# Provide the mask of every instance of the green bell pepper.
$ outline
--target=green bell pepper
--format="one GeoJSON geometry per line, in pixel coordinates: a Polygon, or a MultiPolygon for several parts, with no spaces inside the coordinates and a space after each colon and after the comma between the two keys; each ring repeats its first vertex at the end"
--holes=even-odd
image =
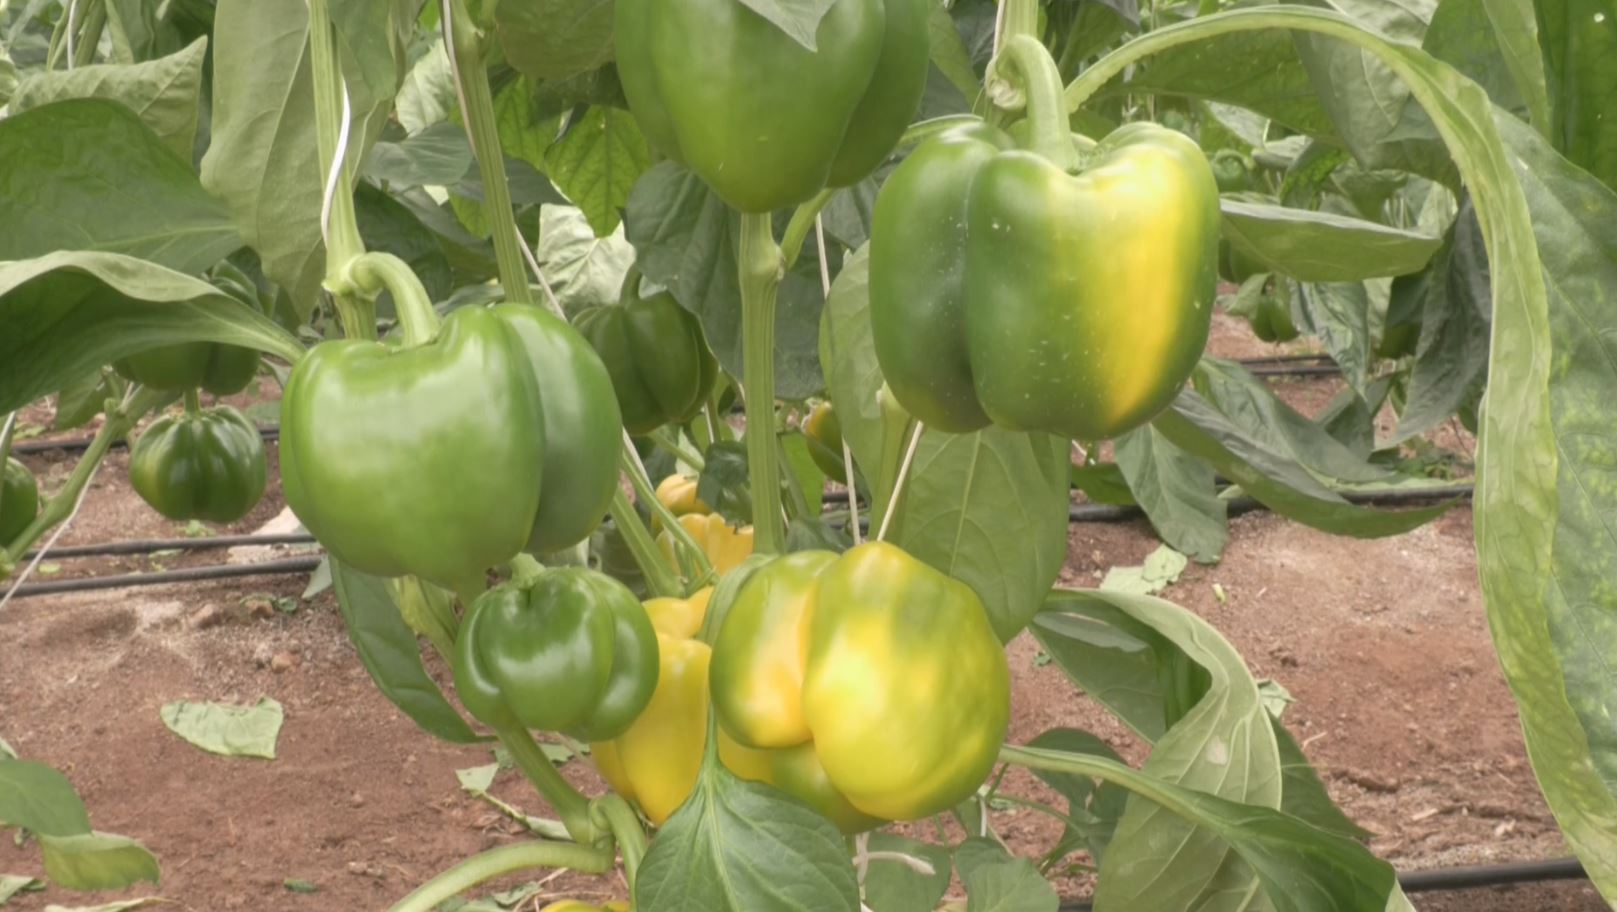
{"type": "Polygon", "coordinates": [[[618,0],[616,11],[617,64],[625,95],[646,136],[663,154],[692,168],[728,204],[744,213],[761,213],[806,201],[824,188],[850,185],[866,176],[887,157],[919,105],[930,65],[927,0],[834,0],[819,25],[813,52],[737,0],[618,0]]]}
{"type": "Polygon", "coordinates": [[[0,550],[5,547],[33,522],[39,510],[39,497],[37,483],[32,473],[20,462],[9,456],[5,461],[0,479],[0,550]]]}
{"type": "Polygon", "coordinates": [[[497,729],[517,727],[564,732],[581,739],[601,742],[625,733],[649,702],[658,682],[659,657],[657,636],[645,609],[626,586],[600,572],[569,566],[545,571],[530,580],[496,587],[474,601],[457,636],[453,667],[457,692],[470,714],[497,729]]]}
{"type": "Polygon", "coordinates": [[[1080,161],[1068,132],[1054,65],[1038,42],[1019,35],[1021,57],[1043,60],[1023,71],[1050,67],[1042,82],[1030,77],[1031,149],[1014,148],[1012,137],[983,124],[957,129],[922,145],[895,170],[877,197],[870,250],[870,308],[876,352],[884,375],[900,403],[918,419],[941,430],[964,433],[992,424],[1092,441],[1114,437],[1148,421],[1177,395],[1205,347],[1215,298],[1219,205],[1217,188],[1207,161],[1192,139],[1146,122],[1117,128],[1080,161]]]}
{"type": "Polygon", "coordinates": [[[1009,721],[1009,675],[1006,657],[975,592],[889,544],[872,541],[841,554],[804,550],[777,559],[756,571],[737,594],[714,643],[710,671],[711,698],[723,730],[740,746],[772,752],[763,777],[817,808],[848,832],[863,830],[884,820],[914,820],[945,810],[974,793],[993,767],[1009,721]]]}
{"type": "MultiPolygon", "coordinates": [[[[699,320],[665,291],[644,299],[626,286],[624,298],[619,304],[588,308],[579,314],[575,324],[605,364],[625,428],[633,435],[645,435],[669,423],[683,423],[695,417],[705,403],[717,377],[717,363],[706,342],[699,320]]],[[[631,273],[628,286],[638,285],[638,277],[631,273]]]]}
{"type": "Polygon", "coordinates": [[[204,410],[189,408],[179,415],[166,415],[154,421],[136,441],[129,459],[129,476],[132,487],[145,502],[167,518],[175,520],[204,520],[217,523],[233,522],[245,516],[261,499],[267,483],[266,455],[259,430],[237,409],[223,405],[204,410]]]}

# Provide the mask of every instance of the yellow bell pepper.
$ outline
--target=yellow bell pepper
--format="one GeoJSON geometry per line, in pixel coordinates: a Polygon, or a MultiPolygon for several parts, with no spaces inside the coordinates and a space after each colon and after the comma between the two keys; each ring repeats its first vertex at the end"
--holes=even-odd
{"type": "MultiPolygon", "coordinates": [[[[754,531],[752,526],[732,527],[720,514],[687,514],[679,517],[679,522],[703,550],[718,575],[722,576],[734,569],[753,553],[754,531]]],[[[668,563],[678,572],[679,568],[674,538],[670,531],[663,530],[658,536],[658,545],[668,563]]]]}
{"type": "MultiPolygon", "coordinates": [[[[713,509],[698,497],[698,480],[676,473],[663,479],[656,488],[656,499],[676,517],[688,515],[705,515],[713,513],[713,509]]],[[[659,517],[653,512],[652,519],[652,530],[654,534],[663,530],[659,517]]]]}

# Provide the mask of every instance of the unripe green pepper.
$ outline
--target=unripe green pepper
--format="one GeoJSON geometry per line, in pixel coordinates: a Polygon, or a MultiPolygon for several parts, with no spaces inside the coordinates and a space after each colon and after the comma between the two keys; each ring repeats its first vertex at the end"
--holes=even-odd
{"type": "Polygon", "coordinates": [[[218,396],[231,395],[244,390],[256,373],[260,358],[256,350],[238,346],[206,342],[195,342],[164,346],[139,353],[117,362],[113,365],[118,374],[152,389],[176,392],[200,388],[218,396]]]}
{"type": "Polygon", "coordinates": [[[969,587],[936,571],[892,545],[873,541],[839,555],[810,551],[783,556],[756,571],[739,592],[715,639],[710,675],[711,692],[721,728],[741,746],[773,752],[769,781],[815,806],[849,832],[866,829],[882,820],[913,820],[945,810],[972,794],[993,767],[1009,721],[1009,673],[1004,653],[979,598],[969,587]]]}
{"type": "Polygon", "coordinates": [[[616,8],[617,64],[625,95],[645,135],[663,154],[692,168],[729,204],[744,213],[760,213],[804,202],[824,188],[846,186],[864,178],[887,157],[919,105],[930,65],[927,0],[833,0],[818,27],[812,52],[737,0],[618,0],[616,8]]]}
{"type": "Polygon", "coordinates": [[[457,692],[469,713],[495,728],[521,727],[564,732],[585,740],[607,740],[626,732],[650,700],[658,682],[658,639],[645,609],[626,586],[601,573],[576,566],[547,570],[521,583],[498,586],[477,599],[463,621],[457,638],[453,667],[457,692]]]}
{"type": "MultiPolygon", "coordinates": [[[[506,320],[490,310],[465,306],[451,313],[436,331],[424,326],[402,349],[356,338],[319,343],[295,365],[281,402],[280,464],[286,500],[303,523],[337,559],[363,572],[386,577],[416,575],[449,588],[459,588],[522,551],[532,535],[540,498],[546,444],[539,387],[521,338],[506,320]]],[[[600,457],[615,463],[615,450],[600,457]]]]}
{"type": "Polygon", "coordinates": [[[31,472],[16,459],[8,457],[5,461],[0,479],[0,548],[3,548],[32,523],[38,513],[39,501],[37,482],[31,472]]]}
{"type": "Polygon", "coordinates": [[[130,454],[129,475],[132,487],[145,502],[169,519],[230,523],[243,517],[261,500],[267,481],[265,450],[259,430],[237,409],[224,405],[158,418],[137,440],[130,454]]]}
{"type": "Polygon", "coordinates": [[[645,299],[630,291],[619,304],[589,308],[579,314],[575,324],[606,366],[622,417],[622,426],[634,435],[644,435],[670,423],[682,423],[696,417],[706,400],[717,377],[717,362],[708,347],[699,320],[665,291],[645,299]]]}
{"type": "Polygon", "coordinates": [[[1011,137],[984,124],[958,129],[922,145],[895,170],[877,197],[870,249],[870,309],[876,351],[884,377],[905,408],[930,427],[962,434],[993,424],[1089,441],[1111,438],[1146,423],[1178,394],[1205,347],[1214,303],[1220,214],[1217,187],[1208,163],[1194,140],[1150,123],[1130,123],[1112,132],[1079,161],[1069,134],[1055,66],[1038,42],[1019,35],[1006,47],[1024,69],[1044,78],[1029,81],[1030,149],[1014,149],[1011,137]]]}
{"type": "Polygon", "coordinates": [[[809,453],[816,466],[829,478],[839,483],[846,484],[846,463],[843,451],[843,437],[839,419],[831,402],[821,401],[813,406],[802,425],[809,453]]]}

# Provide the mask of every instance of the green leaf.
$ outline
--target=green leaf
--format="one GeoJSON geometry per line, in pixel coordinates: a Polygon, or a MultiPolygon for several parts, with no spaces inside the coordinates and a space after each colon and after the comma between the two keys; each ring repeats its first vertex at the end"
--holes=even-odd
{"type": "MultiPolygon", "coordinates": [[[[737,262],[740,216],[728,208],[693,172],[667,161],[651,168],[637,181],[628,199],[626,219],[627,237],[637,251],[639,265],[648,279],[669,289],[679,303],[700,317],[708,343],[727,373],[742,376],[740,300],[737,262]]],[[[816,257],[807,249],[792,270],[787,271],[778,290],[775,357],[776,393],[782,399],[803,400],[820,391],[824,384],[818,352],[818,330],[824,301],[816,257]]]]}
{"type": "Polygon", "coordinates": [[[25,829],[38,835],[51,836],[70,836],[91,832],[88,816],[82,801],[65,776],[51,767],[34,761],[0,760],[0,823],[25,829]]]}
{"type": "Polygon", "coordinates": [[[1214,472],[1210,465],[1176,446],[1150,424],[1118,438],[1114,444],[1117,463],[1135,499],[1140,505],[1163,541],[1203,563],[1218,561],[1228,538],[1227,504],[1217,495],[1214,472]]]}
{"type": "Polygon", "coordinates": [[[170,902],[160,897],[142,897],[134,899],[113,902],[91,906],[77,906],[69,907],[56,904],[46,905],[44,912],[122,912],[150,905],[170,902]]]}
{"type": "Polygon", "coordinates": [[[1286,813],[1309,823],[1325,831],[1356,840],[1368,840],[1373,834],[1354,823],[1332,800],[1313,766],[1309,763],[1300,746],[1278,717],[1271,710],[1270,717],[1281,760],[1283,784],[1281,809],[1286,813]]]}
{"type": "Polygon", "coordinates": [[[736,778],[718,762],[710,732],[708,754],[692,794],[659,831],[639,869],[634,906],[644,912],[798,912],[805,909],[856,912],[860,906],[858,884],[840,834],[830,822],[801,803],[769,787],[736,778]]]}
{"type": "Polygon", "coordinates": [[[1405,441],[1433,428],[1479,396],[1486,376],[1490,335],[1491,306],[1487,257],[1475,211],[1467,200],[1429,269],[1418,276],[1398,279],[1393,290],[1414,296],[1420,303],[1420,335],[1394,442],[1405,441]],[[1411,287],[1399,289],[1402,282],[1411,287]]]}
{"type": "MultiPolygon", "coordinates": [[[[1617,189],[1617,121],[1611,114],[1612,87],[1617,84],[1617,4],[1611,0],[1562,0],[1536,3],[1540,42],[1552,111],[1550,137],[1557,150],[1611,188],[1617,189]]],[[[1522,57],[1530,56],[1521,30],[1529,24],[1520,22],[1510,36],[1522,45],[1522,57]]],[[[1503,14],[1508,3],[1490,0],[1490,14],[1498,6],[1503,14]]]]}
{"type": "Polygon", "coordinates": [[[1130,489],[1125,473],[1117,463],[1100,462],[1086,465],[1073,464],[1069,470],[1069,479],[1073,487],[1083,492],[1090,503],[1123,506],[1135,506],[1137,501],[1130,489]]]}
{"type": "Polygon", "coordinates": [[[917,445],[891,539],[911,555],[972,587],[983,600],[995,632],[1007,643],[1026,626],[1059,573],[1067,552],[1067,534],[1069,443],[1064,439],[992,428],[961,436],[926,430],[917,445]]]}
{"type": "Polygon", "coordinates": [[[1186,556],[1166,545],[1159,545],[1145,560],[1142,566],[1116,566],[1109,568],[1099,588],[1107,591],[1143,595],[1154,595],[1176,582],[1188,563],[1186,556]]]}
{"type": "Polygon", "coordinates": [[[870,860],[864,885],[866,905],[874,912],[933,912],[950,886],[951,853],[944,847],[907,838],[893,833],[879,832],[871,834],[868,847],[871,852],[899,853],[926,862],[934,871],[930,876],[900,860],[876,858],[870,860]]]}
{"type": "MultiPolygon", "coordinates": [[[[1034,769],[1035,776],[1063,796],[1068,801],[1068,816],[1074,820],[1066,826],[1061,841],[1049,856],[1052,861],[1059,860],[1074,851],[1084,847],[1098,864],[1103,858],[1125,809],[1128,796],[1126,791],[1109,782],[1096,783],[1093,777],[1034,769]]],[[[1029,742],[1028,746],[1103,757],[1121,763],[1122,759],[1108,744],[1089,732],[1074,729],[1056,728],[1044,732],[1029,742]]]]}
{"type": "Polygon", "coordinates": [[[1430,26],[1422,41],[1422,47],[1435,57],[1451,65],[1483,87],[1495,103],[1543,126],[1548,126],[1548,105],[1542,56],[1537,41],[1537,26],[1531,4],[1492,0],[1444,0],[1433,14],[1430,26]],[[1511,19],[1527,27],[1525,32],[1507,25],[1511,19]],[[1531,104],[1527,101],[1522,90],[1524,85],[1535,98],[1531,104]],[[1516,69],[1521,68],[1526,84],[1517,79],[1516,69]],[[1507,60],[1505,42],[1511,47],[1511,58],[1507,60]],[[1502,16],[1499,29],[1492,20],[1502,16]],[[1518,50],[1527,52],[1525,56],[1517,56],[1518,50]],[[1510,34],[1501,34],[1504,27],[1510,34]]]}
{"type": "Polygon", "coordinates": [[[1028,859],[1013,857],[997,842],[981,837],[972,837],[955,849],[955,860],[967,893],[967,912],[1055,912],[1061,902],[1053,888],[1028,859]]]}
{"type": "Polygon", "coordinates": [[[1225,841],[1256,875],[1271,906],[1278,912],[1363,912],[1369,910],[1412,912],[1412,908],[1398,887],[1392,866],[1376,858],[1357,841],[1327,832],[1277,810],[1226,800],[1205,792],[1184,788],[1106,758],[1042,749],[1007,747],[1002,754],[1007,761],[1033,769],[1098,777],[1117,784],[1225,841]]]}
{"type": "Polygon", "coordinates": [[[98,832],[66,836],[39,835],[45,871],[48,878],[56,884],[74,890],[117,890],[142,881],[157,883],[161,877],[157,859],[140,843],[127,837],[98,832]]]}
{"type": "Polygon", "coordinates": [[[304,351],[296,339],[278,325],[205,282],[138,259],[117,254],[67,251],[29,260],[0,263],[0,344],[0,412],[13,410],[115,360],[161,344],[189,341],[215,341],[252,347],[294,362],[304,351]]]}
{"type": "Polygon", "coordinates": [[[79,378],[66,384],[58,391],[56,411],[51,426],[53,430],[67,430],[83,426],[103,411],[106,399],[113,396],[112,384],[101,369],[86,373],[79,378]]]}
{"type": "Polygon", "coordinates": [[[1422,269],[1442,243],[1439,238],[1337,214],[1256,203],[1224,198],[1221,202],[1223,236],[1236,248],[1263,265],[1265,271],[1277,272],[1307,282],[1351,282],[1381,276],[1401,275],[1422,269]]]}
{"type": "Polygon", "coordinates": [[[614,7],[612,0],[511,0],[495,6],[495,21],[506,60],[523,75],[539,80],[560,79],[593,70],[613,59],[614,7]]]}
{"type": "Polygon", "coordinates": [[[4,906],[10,899],[23,892],[33,892],[45,889],[45,883],[31,876],[23,875],[0,874],[0,906],[4,906]]]}
{"type": "Polygon", "coordinates": [[[540,210],[540,235],[536,256],[559,303],[567,313],[572,314],[586,307],[615,303],[629,267],[635,262],[635,253],[620,229],[605,237],[598,237],[584,213],[576,207],[561,205],[543,205],[540,210]]]}
{"type": "Polygon", "coordinates": [[[845,439],[858,466],[867,472],[883,463],[885,428],[877,394],[884,382],[876,356],[869,316],[869,261],[867,244],[851,254],[833,283],[824,311],[819,335],[820,359],[825,372],[826,385],[845,439]]]}
{"type": "Polygon", "coordinates": [[[454,291],[455,276],[437,236],[420,222],[412,210],[386,193],[368,184],[360,184],[355,195],[355,217],[367,249],[392,254],[405,262],[422,282],[432,300],[444,300],[454,291]]]}
{"type": "MultiPolygon", "coordinates": [[[[1278,748],[1255,681],[1238,653],[1211,626],[1183,608],[1152,597],[1118,592],[1057,590],[1034,623],[1039,640],[1074,681],[1105,703],[1105,698],[1084,683],[1089,678],[1108,688],[1117,684],[1099,676],[1101,671],[1079,668],[1061,631],[1105,622],[1144,643],[1159,641],[1153,650],[1158,677],[1159,712],[1172,721],[1158,737],[1142,771],[1160,779],[1250,805],[1279,808],[1283,791],[1278,748]],[[1201,672],[1186,675],[1187,661],[1201,672]]],[[[1096,903],[1117,908],[1193,908],[1224,891],[1239,891],[1251,882],[1252,872],[1229,855],[1229,846],[1214,833],[1194,827],[1150,801],[1131,799],[1102,861],[1096,903]]]]}
{"type": "Polygon", "coordinates": [[[931,61],[937,69],[959,93],[965,99],[974,99],[982,92],[982,85],[971,59],[947,6],[938,2],[931,2],[928,25],[929,29],[931,61]]]}
{"type": "Polygon", "coordinates": [[[454,123],[445,122],[432,125],[397,141],[380,141],[373,146],[363,172],[368,179],[386,183],[393,189],[422,186],[454,186],[477,174],[476,161],[463,127],[454,123]]]}
{"type": "Polygon", "coordinates": [[[1247,493],[1281,515],[1333,534],[1370,538],[1401,534],[1436,518],[1456,504],[1451,501],[1427,507],[1398,510],[1383,510],[1351,504],[1326,486],[1288,456],[1252,439],[1246,431],[1235,426],[1223,413],[1194,392],[1187,390],[1152,425],[1173,443],[1207,462],[1247,493]]]}
{"type": "MultiPolygon", "coordinates": [[[[1301,306],[1293,312],[1300,316],[1296,329],[1316,336],[1341,368],[1344,377],[1355,391],[1363,391],[1368,385],[1373,358],[1371,316],[1377,305],[1372,300],[1371,283],[1339,282],[1335,283],[1302,283],[1296,287],[1301,306]]],[[[1390,288],[1384,281],[1376,289],[1384,301],[1390,288]]]]}
{"type": "Polygon", "coordinates": [[[274,759],[277,739],[284,718],[282,705],[274,699],[265,697],[252,706],[245,706],[211,702],[172,701],[161,708],[160,715],[166,727],[185,740],[206,751],[226,756],[240,756],[274,759]]]}
{"type": "Polygon", "coordinates": [[[1124,80],[1115,80],[1108,90],[1115,89],[1183,95],[1226,103],[1251,110],[1298,132],[1320,138],[1335,138],[1335,129],[1318,98],[1308,74],[1300,62],[1292,36],[1280,29],[1231,32],[1218,35],[1148,61],[1124,80]]]}
{"type": "Polygon", "coordinates": [[[570,125],[568,131],[545,152],[544,159],[547,173],[566,197],[583,210],[599,238],[612,234],[620,222],[620,209],[625,206],[634,183],[651,165],[650,152],[632,114],[616,108],[594,106],[582,118],[570,125]]]}
{"type": "Polygon", "coordinates": [[[41,70],[23,79],[9,105],[13,115],[53,102],[79,98],[100,98],[116,101],[134,112],[169,149],[186,162],[192,161],[198,125],[198,110],[207,40],[204,36],[172,55],[143,63],[89,65],[67,70],[41,70]]]}
{"type": "Polygon", "coordinates": [[[189,165],[171,150],[126,106],[104,99],[74,99],[47,105],[0,121],[0,160],[5,161],[12,192],[0,194],[0,260],[22,260],[60,250],[104,251],[143,258],[185,273],[199,273],[242,245],[225,209],[203,191],[189,165]]]}
{"type": "Polygon", "coordinates": [[[368,673],[385,696],[426,731],[452,743],[471,743],[481,740],[447,701],[423,666],[415,634],[403,620],[389,594],[384,580],[354,570],[328,557],[339,605],[350,639],[368,673]]]}
{"type": "Polygon", "coordinates": [[[817,50],[816,35],[820,22],[836,0],[739,0],[747,7],[769,21],[795,41],[810,51],[817,50]]]}

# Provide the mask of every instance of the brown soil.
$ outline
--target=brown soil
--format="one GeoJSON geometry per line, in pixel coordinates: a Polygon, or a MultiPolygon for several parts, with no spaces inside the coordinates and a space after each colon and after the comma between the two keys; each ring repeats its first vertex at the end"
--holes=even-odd
{"type": "MultiPolygon", "coordinates": [[[[97,829],[139,837],[163,862],[163,883],[125,895],[161,894],[185,909],[381,910],[454,861],[517,837],[516,826],[458,788],[454,770],[490,762],[487,748],[447,745],[420,732],[375,690],[354,655],[328,592],[288,612],[252,612],[250,595],[299,596],[305,578],[272,577],[22,599],[0,612],[0,732],[22,755],[63,769],[83,795],[97,829]],[[158,719],[160,705],[178,699],[254,702],[263,695],[280,700],[287,714],[276,761],[230,759],[201,752],[172,735],[158,719]],[[314,883],[313,893],[288,891],[287,880],[314,883]]],[[[1374,835],[1370,848],[1402,869],[1555,857],[1567,852],[1537,789],[1523,749],[1513,703],[1497,669],[1477,587],[1470,512],[1462,509],[1408,535],[1371,542],[1334,538],[1263,513],[1236,518],[1223,562],[1191,568],[1163,595],[1199,613],[1235,644],[1260,677],[1273,677],[1297,698],[1285,717],[1342,807],[1374,835]]],[[[1037,644],[1026,636],[1011,645],[1016,711],[1011,738],[1024,741],[1053,726],[1087,727],[1137,761],[1142,746],[1038,657],[1037,644]]],[[[64,544],[183,534],[144,506],[126,485],[124,453],[110,456],[64,544]]],[[[1608,908],[1587,884],[1573,883],[1413,896],[1423,911],[1596,910],[1608,908]]],[[[1110,566],[1136,564],[1158,544],[1147,523],[1074,525],[1065,582],[1094,585],[1110,566]]],[[[231,559],[218,553],[63,561],[53,578],[215,563],[231,559]]],[[[1058,835],[1055,824],[1031,812],[996,812],[995,826],[1023,855],[1041,852],[1058,835]]],[[[565,874],[547,883],[544,894],[600,898],[623,891],[621,882],[565,874]]],[[[1321,407],[1340,385],[1334,380],[1278,382],[1281,394],[1307,412],[1321,407]]],[[[37,848],[0,839],[0,873],[40,874],[37,848]]],[[[1221,316],[1214,349],[1232,357],[1274,353],[1248,341],[1221,316]]],[[[506,771],[495,793],[534,814],[544,811],[517,773],[506,771]]],[[[48,903],[84,904],[92,898],[54,889],[13,899],[10,909],[38,910],[48,903]]],[[[27,458],[49,490],[64,478],[72,458],[57,454],[27,458]]],[[[281,511],[274,483],[264,505],[230,531],[252,531],[281,511]]],[[[572,761],[563,773],[588,790],[601,786],[587,762],[572,761]]],[[[1009,792],[1049,796],[1018,771],[1007,780],[1009,792]]],[[[1064,895],[1081,895],[1087,884],[1077,878],[1057,884],[1064,895]]],[[[1467,447],[1463,432],[1446,427],[1436,439],[1467,447]]]]}

